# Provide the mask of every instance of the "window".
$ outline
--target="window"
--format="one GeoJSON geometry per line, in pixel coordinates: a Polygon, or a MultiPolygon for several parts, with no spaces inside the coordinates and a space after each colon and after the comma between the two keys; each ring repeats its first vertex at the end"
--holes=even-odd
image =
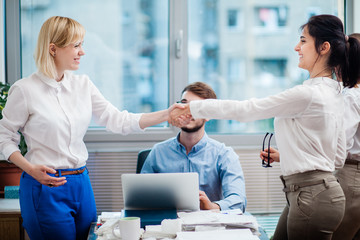
{"type": "Polygon", "coordinates": [[[254,64],[254,76],[258,79],[255,83],[255,86],[259,87],[263,86],[265,88],[273,88],[277,87],[281,89],[283,89],[287,87],[285,82],[286,78],[287,59],[255,59],[254,64]]]}
{"type": "MultiPolygon", "coordinates": [[[[56,1],[44,0],[25,0],[15,1],[5,0],[7,16],[16,20],[16,12],[8,9],[19,7],[20,11],[19,22],[7,20],[7,34],[11,33],[12,28],[18,29],[21,47],[7,47],[7,57],[18,56],[18,62],[8,64],[7,69],[8,82],[16,81],[9,74],[13,73],[12,67],[19,73],[16,79],[27,76],[36,71],[33,56],[39,30],[43,22],[51,16],[58,15],[68,16],[75,19],[85,26],[87,32],[85,38],[85,53],[78,74],[86,73],[109,101],[119,108],[135,112],[147,112],[163,109],[180,98],[181,89],[190,82],[203,81],[211,85],[215,90],[219,98],[243,100],[253,97],[263,97],[274,94],[300,83],[307,78],[307,73],[297,68],[297,56],[293,49],[299,38],[299,28],[313,14],[333,14],[342,16],[341,0],[322,0],[305,2],[281,0],[270,2],[266,0],[196,0],[192,1],[142,0],[129,1],[125,0],[79,0],[75,1],[67,0],[56,1]]],[[[234,121],[211,121],[207,126],[207,131],[219,135],[259,134],[272,129],[272,119],[247,123],[241,123],[234,121]]],[[[151,134],[159,134],[157,140],[167,139],[161,134],[175,134],[177,130],[169,127],[167,122],[149,130],[151,134]]],[[[104,129],[92,124],[89,135],[92,129],[104,129]]],[[[107,133],[103,130],[102,135],[106,139],[107,133]]]]}
{"type": "Polygon", "coordinates": [[[271,7],[255,7],[255,21],[254,21],[256,26],[260,26],[266,29],[276,29],[281,27],[285,27],[287,25],[288,11],[287,7],[284,5],[279,5],[281,6],[271,7]]]}
{"type": "Polygon", "coordinates": [[[238,83],[245,84],[245,62],[243,59],[239,58],[230,58],[227,65],[228,69],[227,77],[228,81],[234,84],[238,83]]]}
{"type": "MultiPolygon", "coordinates": [[[[0,20],[0,82],[3,83],[6,81],[5,76],[5,33],[5,26],[4,22],[5,18],[3,16],[0,20]]],[[[3,14],[4,14],[4,4],[1,4],[2,2],[0,1],[0,13],[3,14]]]]}
{"type": "Polygon", "coordinates": [[[233,9],[229,9],[227,13],[228,18],[227,21],[227,25],[229,30],[238,31],[239,31],[243,30],[244,24],[243,18],[243,14],[242,14],[241,10],[233,9]]]}
{"type": "MultiPolygon", "coordinates": [[[[297,67],[298,58],[293,47],[298,43],[300,34],[299,27],[304,24],[316,9],[318,14],[337,14],[338,0],[328,1],[304,2],[281,0],[269,5],[269,1],[261,0],[252,1],[214,0],[203,0],[201,1],[188,1],[188,41],[191,46],[194,42],[201,50],[201,55],[192,55],[189,47],[189,82],[202,81],[209,83],[215,90],[219,98],[226,99],[244,100],[255,97],[259,98],[275,94],[300,83],[309,75],[297,67]],[[240,27],[243,21],[245,26],[243,31],[227,31],[231,29],[240,27]],[[214,22],[213,17],[217,18],[211,28],[202,26],[209,22],[214,22]],[[203,14],[207,12],[213,14],[203,14]]],[[[211,129],[207,128],[208,132],[219,134],[257,134],[273,130],[273,119],[268,119],[247,123],[221,120],[212,122],[211,129]]]]}
{"type": "MultiPolygon", "coordinates": [[[[84,42],[84,47],[86,55],[82,58],[80,68],[77,72],[81,74],[87,74],[107,99],[120,109],[125,109],[132,112],[147,112],[165,109],[169,104],[168,94],[169,84],[168,72],[169,64],[169,38],[169,25],[168,0],[117,1],[119,0],[98,1],[78,0],[47,1],[41,0],[30,1],[22,0],[20,6],[21,12],[22,76],[27,76],[36,70],[33,58],[33,54],[36,44],[38,33],[43,22],[50,17],[56,15],[71,17],[79,22],[85,27],[86,31],[84,42]]],[[[93,123],[91,127],[97,126],[93,123]]]]}

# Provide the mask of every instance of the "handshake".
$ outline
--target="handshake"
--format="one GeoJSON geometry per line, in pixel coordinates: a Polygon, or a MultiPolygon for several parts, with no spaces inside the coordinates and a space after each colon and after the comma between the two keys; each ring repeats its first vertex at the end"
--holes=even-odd
{"type": "Polygon", "coordinates": [[[169,124],[170,124],[177,127],[183,127],[188,124],[189,124],[192,118],[191,112],[190,111],[190,107],[188,103],[187,104],[183,104],[177,103],[170,106],[170,108],[168,110],[168,120],[169,124]]]}

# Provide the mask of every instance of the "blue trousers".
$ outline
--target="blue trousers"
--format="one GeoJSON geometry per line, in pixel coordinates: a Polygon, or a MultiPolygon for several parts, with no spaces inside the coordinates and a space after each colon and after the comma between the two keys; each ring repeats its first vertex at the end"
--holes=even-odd
{"type": "MultiPolygon", "coordinates": [[[[96,210],[96,206],[94,196],[87,169],[82,174],[65,176],[67,181],[63,186],[52,188],[41,184],[25,172],[22,175],[20,183],[20,203],[21,213],[23,220],[23,225],[27,232],[31,240],[70,240],[87,239],[88,232],[91,222],[97,221],[96,210]]],[[[69,170],[78,170],[76,169],[66,169],[69,170]]]]}

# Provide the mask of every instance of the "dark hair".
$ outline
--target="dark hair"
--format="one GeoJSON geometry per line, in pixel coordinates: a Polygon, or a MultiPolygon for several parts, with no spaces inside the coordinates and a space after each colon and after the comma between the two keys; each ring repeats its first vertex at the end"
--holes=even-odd
{"type": "Polygon", "coordinates": [[[347,37],[344,33],[344,29],[342,21],[338,17],[331,15],[317,15],[310,18],[307,23],[301,26],[301,30],[307,27],[309,33],[315,40],[315,47],[317,52],[320,53],[321,46],[325,42],[330,42],[330,54],[327,65],[342,79],[344,87],[353,87],[357,84],[360,61],[360,42],[352,37],[347,37]]]}
{"type": "Polygon", "coordinates": [[[199,97],[206,99],[216,99],[217,97],[215,92],[208,84],[201,82],[195,82],[190,84],[183,89],[182,94],[187,91],[191,92],[198,96],[199,97]]]}
{"type": "Polygon", "coordinates": [[[360,82],[360,61],[359,57],[360,51],[360,34],[358,33],[354,33],[349,35],[349,39],[348,41],[350,46],[348,47],[351,47],[351,44],[353,50],[349,52],[350,65],[351,64],[352,64],[352,68],[358,69],[358,71],[356,73],[355,70],[352,74],[358,79],[358,82],[360,82]]]}

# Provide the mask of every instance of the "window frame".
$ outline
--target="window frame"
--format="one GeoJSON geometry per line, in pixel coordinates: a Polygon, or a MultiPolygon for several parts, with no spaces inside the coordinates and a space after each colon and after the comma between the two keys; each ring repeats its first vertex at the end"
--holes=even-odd
{"type": "Polygon", "coordinates": [[[1,39],[5,39],[4,51],[5,55],[5,61],[4,65],[5,69],[5,78],[7,83],[13,84],[16,80],[20,79],[21,73],[21,69],[20,67],[21,61],[20,55],[21,57],[20,32],[20,1],[2,0],[2,4],[4,7],[4,14],[3,18],[5,21],[5,30],[4,32],[5,36],[1,39]]]}
{"type": "MultiPolygon", "coordinates": [[[[188,23],[187,13],[188,1],[169,0],[169,103],[177,101],[183,88],[188,84],[188,55],[187,51],[188,43],[187,27],[188,23]]],[[[4,26],[5,32],[0,27],[0,33],[5,41],[4,45],[0,40],[0,54],[3,52],[4,59],[0,59],[0,73],[8,83],[12,84],[17,80],[21,78],[21,69],[20,14],[20,0],[0,0],[0,3],[3,8],[2,10],[4,24],[0,24],[4,26]]],[[[89,149],[109,149],[118,148],[121,143],[121,146],[130,148],[135,147],[140,144],[151,147],[154,143],[165,140],[176,135],[180,130],[172,126],[165,128],[150,128],[141,133],[136,133],[125,136],[111,133],[103,129],[95,129],[89,128],[84,138],[85,142],[89,149]]],[[[240,148],[258,148],[262,140],[262,134],[212,134],[211,137],[228,145],[233,146],[240,146],[240,148]]],[[[354,6],[360,8],[353,0],[338,0],[338,16],[343,20],[346,27],[346,32],[352,32],[356,28],[354,22],[356,16],[354,6]]]]}
{"type": "MultiPolygon", "coordinates": [[[[5,34],[5,20],[4,16],[0,18],[0,82],[4,83],[6,82],[5,69],[5,38],[4,40],[5,34]]],[[[4,1],[2,0],[0,0],[0,12],[3,13],[5,8],[4,1]]]]}

